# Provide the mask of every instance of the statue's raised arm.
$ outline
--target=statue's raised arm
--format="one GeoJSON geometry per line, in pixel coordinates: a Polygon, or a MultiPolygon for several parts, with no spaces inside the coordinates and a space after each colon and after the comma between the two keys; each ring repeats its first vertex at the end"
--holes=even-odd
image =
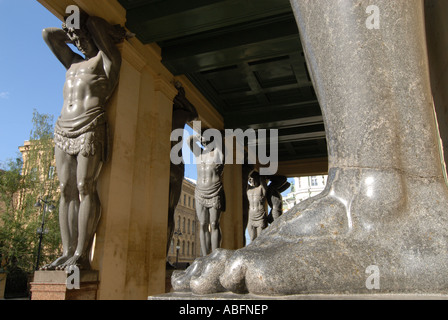
{"type": "Polygon", "coordinates": [[[95,44],[104,60],[104,70],[109,79],[112,84],[116,84],[121,66],[121,54],[115,44],[122,42],[126,37],[126,30],[119,25],[115,26],[110,25],[108,22],[101,18],[92,16],[88,18],[86,24],[87,32],[89,32],[95,44]]]}
{"type": "Polygon", "coordinates": [[[82,56],[74,52],[68,45],[70,43],[76,45],[63,29],[51,27],[43,29],[42,34],[44,40],[50,49],[58,59],[62,63],[67,70],[74,62],[83,60],[82,56]]]}

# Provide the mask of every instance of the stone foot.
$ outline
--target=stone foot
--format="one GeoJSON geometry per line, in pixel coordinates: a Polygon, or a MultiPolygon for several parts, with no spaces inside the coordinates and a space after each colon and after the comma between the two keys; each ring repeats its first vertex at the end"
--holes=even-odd
{"type": "Polygon", "coordinates": [[[90,263],[87,258],[80,256],[82,255],[75,254],[74,255],[67,259],[62,263],[60,263],[52,270],[64,270],[69,269],[69,268],[74,266],[79,268],[80,269],[85,270],[89,270],[90,268],[90,263]]]}
{"type": "MultiPolygon", "coordinates": [[[[370,270],[377,270],[378,292],[387,293],[438,293],[448,290],[448,255],[448,239],[448,218],[445,212],[448,204],[448,195],[445,183],[439,179],[411,177],[395,171],[381,171],[369,169],[333,169],[330,173],[326,190],[320,195],[298,205],[280,218],[247,247],[236,251],[218,252],[201,259],[201,268],[195,269],[194,278],[201,279],[189,288],[194,294],[212,293],[210,283],[219,283],[225,290],[240,293],[248,292],[260,295],[277,295],[321,293],[372,293],[372,287],[368,285],[370,270]],[[213,271],[206,272],[208,264],[213,271]],[[224,270],[218,275],[219,270],[224,270]]],[[[188,284],[183,288],[188,291],[188,284]]]]}
{"type": "Polygon", "coordinates": [[[64,255],[60,257],[51,263],[49,264],[47,264],[40,268],[40,270],[44,270],[42,271],[49,270],[59,270],[58,268],[64,264],[72,255],[64,254],[64,255]]]}
{"type": "Polygon", "coordinates": [[[208,256],[196,259],[194,263],[185,271],[174,271],[172,278],[172,285],[174,290],[180,292],[185,292],[192,291],[198,294],[205,294],[228,291],[220,284],[219,277],[224,271],[225,262],[233,253],[233,251],[221,249],[217,249],[208,256]]]}

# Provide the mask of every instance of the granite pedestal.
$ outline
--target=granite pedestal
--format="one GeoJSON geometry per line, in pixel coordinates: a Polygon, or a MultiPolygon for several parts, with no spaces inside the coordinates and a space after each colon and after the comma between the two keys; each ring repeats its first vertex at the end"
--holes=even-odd
{"type": "Polygon", "coordinates": [[[87,271],[81,269],[80,274],[80,289],[69,289],[67,286],[67,273],[64,271],[36,271],[34,275],[34,279],[31,285],[31,300],[97,300],[97,293],[99,282],[99,272],[91,270],[87,271]]]}
{"type": "Polygon", "coordinates": [[[161,295],[147,297],[149,301],[155,301],[166,300],[171,301],[194,300],[198,301],[211,300],[226,300],[230,301],[243,300],[273,300],[277,301],[282,300],[288,301],[297,300],[448,300],[448,294],[372,294],[311,294],[280,296],[264,296],[248,294],[237,294],[230,292],[206,295],[196,295],[190,292],[181,292],[177,293],[169,293],[161,295]]]}

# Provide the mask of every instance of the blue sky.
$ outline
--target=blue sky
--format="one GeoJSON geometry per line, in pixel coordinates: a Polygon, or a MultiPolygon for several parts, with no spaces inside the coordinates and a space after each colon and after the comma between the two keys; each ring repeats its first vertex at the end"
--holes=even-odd
{"type": "Polygon", "coordinates": [[[51,114],[56,122],[62,103],[62,88],[65,77],[65,69],[55,58],[43,41],[41,34],[43,28],[53,26],[61,27],[61,22],[35,0],[0,0],[0,37],[1,41],[0,48],[0,164],[11,158],[17,157],[19,146],[23,145],[24,141],[29,139],[32,126],[31,120],[34,108],[40,113],[51,114]]]}

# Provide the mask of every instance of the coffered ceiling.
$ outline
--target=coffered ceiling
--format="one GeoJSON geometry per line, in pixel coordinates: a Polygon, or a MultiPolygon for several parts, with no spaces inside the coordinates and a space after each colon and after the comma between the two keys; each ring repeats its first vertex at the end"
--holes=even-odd
{"type": "Polygon", "coordinates": [[[127,12],[127,27],[145,44],[156,42],[162,50],[162,63],[175,75],[186,75],[224,118],[225,128],[279,129],[279,160],[283,161],[326,157],[327,153],[324,126],[320,109],[307,69],[294,16],[288,0],[118,0],[127,12]]]}

